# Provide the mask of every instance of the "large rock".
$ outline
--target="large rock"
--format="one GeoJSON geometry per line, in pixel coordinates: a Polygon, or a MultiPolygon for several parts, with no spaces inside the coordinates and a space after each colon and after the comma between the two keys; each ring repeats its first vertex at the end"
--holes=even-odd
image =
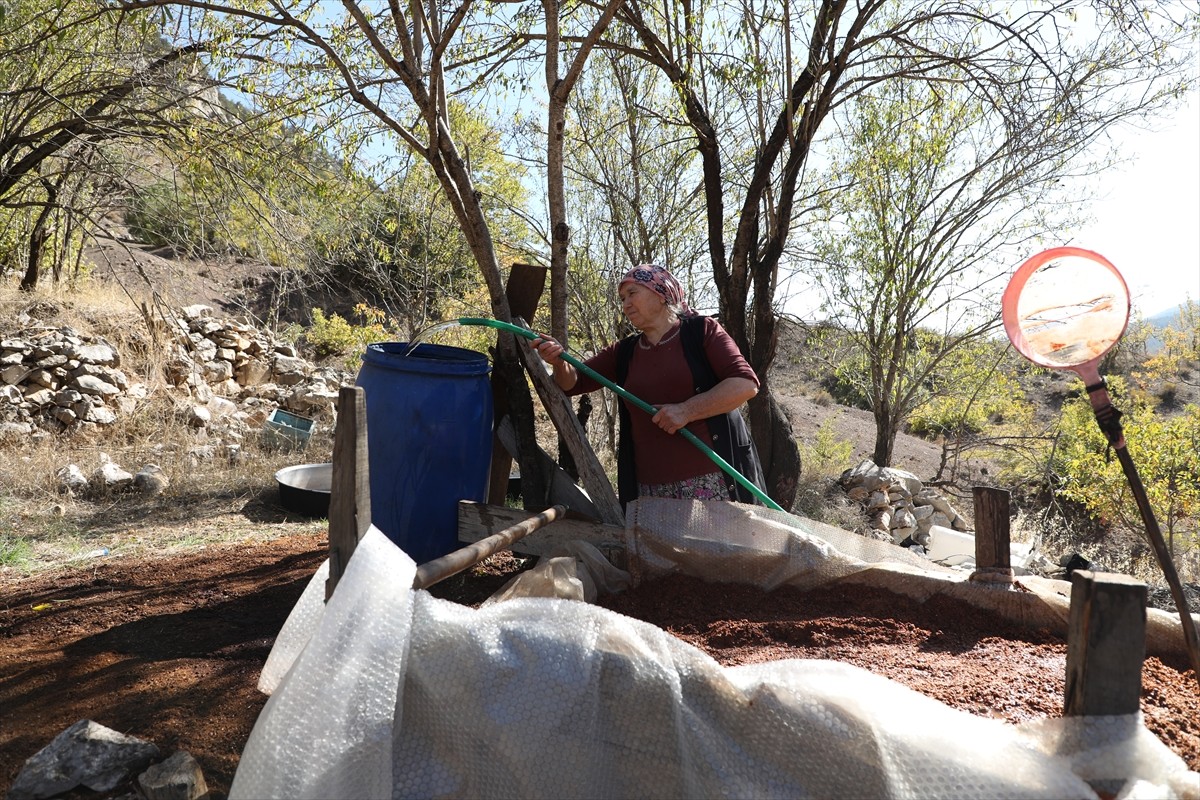
{"type": "Polygon", "coordinates": [[[167,759],[146,769],[138,778],[138,785],[147,800],[197,800],[206,796],[208,789],[200,766],[192,756],[185,751],[178,751],[167,759]]]}
{"type": "Polygon", "coordinates": [[[145,494],[156,495],[162,492],[168,487],[170,482],[166,474],[161,467],[155,464],[147,464],[133,477],[133,486],[145,494]]]}
{"type": "Polygon", "coordinates": [[[60,734],[49,744],[27,760],[9,790],[6,800],[40,800],[58,795],[81,786],[96,792],[108,792],[153,762],[159,755],[159,748],[152,743],[120,733],[90,720],[81,720],[60,734]]]}
{"type": "Polygon", "coordinates": [[[113,385],[94,375],[83,374],[76,377],[72,385],[73,388],[84,394],[106,397],[112,396],[117,394],[121,391],[117,386],[113,385]]]}
{"type": "Polygon", "coordinates": [[[78,466],[74,464],[70,464],[59,469],[55,474],[59,493],[71,494],[83,492],[87,489],[88,481],[86,477],[78,466]]]}
{"type": "Polygon", "coordinates": [[[93,476],[92,483],[98,488],[110,491],[120,491],[131,485],[133,481],[133,475],[128,472],[112,461],[104,461],[93,476]]]}
{"type": "Polygon", "coordinates": [[[119,355],[115,348],[105,342],[100,344],[85,345],[69,350],[64,354],[85,364],[108,365],[119,365],[120,361],[119,355]]]}

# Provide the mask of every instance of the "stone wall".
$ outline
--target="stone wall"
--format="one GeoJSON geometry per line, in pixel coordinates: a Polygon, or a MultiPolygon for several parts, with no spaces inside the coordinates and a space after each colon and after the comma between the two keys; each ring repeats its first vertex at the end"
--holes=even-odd
{"type": "MultiPolygon", "coordinates": [[[[276,407],[304,416],[332,419],[339,387],[353,382],[354,376],[346,371],[316,367],[300,356],[294,347],[244,323],[215,317],[210,307],[199,305],[179,309],[157,333],[166,350],[162,376],[188,426],[204,429],[218,420],[241,427],[260,426],[276,407]]],[[[95,431],[133,413],[160,382],[149,376],[130,375],[117,348],[102,337],[84,333],[67,326],[51,326],[30,319],[18,330],[0,332],[0,436],[95,431]]]]}

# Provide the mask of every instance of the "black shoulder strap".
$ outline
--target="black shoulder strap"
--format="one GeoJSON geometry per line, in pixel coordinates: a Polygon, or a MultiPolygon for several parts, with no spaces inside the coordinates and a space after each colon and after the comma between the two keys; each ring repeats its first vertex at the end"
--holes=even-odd
{"type": "Polygon", "coordinates": [[[623,386],[627,377],[630,364],[639,334],[635,334],[621,339],[617,349],[616,374],[616,384],[623,386]]]}
{"type": "Polygon", "coordinates": [[[704,349],[704,337],[705,325],[703,316],[692,316],[681,319],[681,342],[683,351],[693,377],[696,393],[704,392],[714,387],[718,382],[717,375],[710,365],[704,349]]]}
{"type": "MultiPolygon", "coordinates": [[[[624,402],[619,400],[617,404],[619,423],[618,434],[618,499],[623,509],[638,496],[638,488],[630,428],[630,414],[624,402]]],[[[638,333],[621,340],[617,347],[616,384],[624,387],[636,344],[638,333]]]]}

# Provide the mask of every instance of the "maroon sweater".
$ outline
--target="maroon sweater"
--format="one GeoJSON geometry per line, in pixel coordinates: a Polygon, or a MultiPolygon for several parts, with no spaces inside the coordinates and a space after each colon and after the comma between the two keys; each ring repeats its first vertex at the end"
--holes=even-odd
{"type": "MultiPolygon", "coordinates": [[[[629,410],[638,483],[652,485],[680,481],[720,470],[701,450],[681,436],[665,433],[653,423],[649,414],[623,399],[629,410]]],[[[674,328],[665,335],[672,340],[647,348],[645,338],[640,336],[633,351],[624,388],[635,396],[657,408],[669,403],[681,403],[694,395],[694,382],[677,334],[678,328],[674,328]]],[[[703,343],[705,354],[719,381],[732,377],[746,378],[758,385],[758,378],[741,354],[734,342],[714,318],[705,318],[703,343]]],[[[592,370],[611,381],[616,381],[618,343],[613,343],[583,362],[592,370]]],[[[580,373],[576,384],[567,394],[576,395],[590,392],[602,387],[597,381],[580,373]]],[[[711,446],[711,437],[704,420],[689,422],[688,429],[705,444],[711,446]]]]}

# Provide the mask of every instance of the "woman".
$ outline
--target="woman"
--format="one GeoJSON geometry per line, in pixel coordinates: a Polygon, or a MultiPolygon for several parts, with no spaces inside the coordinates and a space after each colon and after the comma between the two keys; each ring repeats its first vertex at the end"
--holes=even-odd
{"type": "MultiPolygon", "coordinates": [[[[757,393],[759,380],[730,337],[714,318],[699,316],[685,306],[681,285],[665,268],[647,263],[631,270],[621,280],[618,289],[623,314],[640,333],[614,343],[584,362],[591,369],[659,410],[652,416],[623,400],[620,406],[620,440],[618,456],[618,495],[623,506],[638,496],[755,501],[754,495],[721,470],[704,452],[676,432],[685,427],[758,487],[763,485],[761,466],[738,408],[757,393]]],[[[541,358],[552,367],[555,383],[569,395],[588,393],[602,386],[562,359],[563,347],[551,337],[543,335],[534,343],[541,358]]]]}

